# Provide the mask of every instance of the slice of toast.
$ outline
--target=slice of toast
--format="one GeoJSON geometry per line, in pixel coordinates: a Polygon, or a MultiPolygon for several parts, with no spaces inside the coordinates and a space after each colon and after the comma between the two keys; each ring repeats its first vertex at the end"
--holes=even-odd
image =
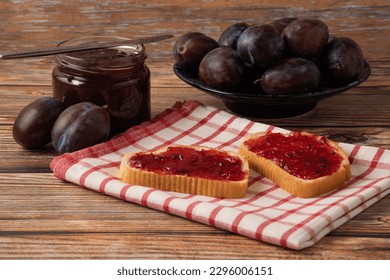
{"type": "Polygon", "coordinates": [[[341,187],[351,178],[350,164],[347,155],[337,143],[332,141],[325,137],[305,132],[292,132],[287,134],[264,132],[258,132],[250,135],[246,137],[240,146],[239,153],[247,159],[251,168],[269,179],[288,192],[298,197],[307,198],[319,196],[341,187]]]}
{"type": "Polygon", "coordinates": [[[162,190],[202,195],[225,198],[241,198],[245,196],[247,191],[248,185],[249,167],[248,163],[244,158],[237,154],[212,148],[197,146],[167,146],[155,151],[151,151],[135,153],[129,153],[124,156],[121,162],[119,174],[120,178],[125,182],[130,184],[146,186],[162,190]]]}

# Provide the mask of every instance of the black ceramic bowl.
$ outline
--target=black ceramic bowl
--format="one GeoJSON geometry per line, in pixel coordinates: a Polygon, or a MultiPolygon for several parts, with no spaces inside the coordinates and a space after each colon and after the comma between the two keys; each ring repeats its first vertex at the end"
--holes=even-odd
{"type": "Polygon", "coordinates": [[[232,91],[226,91],[213,88],[202,83],[197,75],[192,73],[187,72],[176,65],[174,67],[175,74],[183,81],[196,88],[200,89],[213,96],[222,99],[227,108],[234,113],[243,116],[253,118],[283,118],[297,116],[304,114],[314,109],[318,101],[332,96],[357,86],[365,81],[369,76],[371,72],[370,65],[365,61],[364,69],[356,80],[347,84],[333,87],[329,81],[323,81],[323,85],[320,86],[317,91],[303,94],[285,95],[274,96],[259,92],[260,93],[232,91]]]}

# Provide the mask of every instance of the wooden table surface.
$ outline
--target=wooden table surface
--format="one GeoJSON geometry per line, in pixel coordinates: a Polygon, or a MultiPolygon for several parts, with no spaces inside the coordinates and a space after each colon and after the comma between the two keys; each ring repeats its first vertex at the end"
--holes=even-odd
{"type": "MultiPolygon", "coordinates": [[[[52,56],[38,58],[0,61],[0,259],[390,259],[390,195],[384,198],[325,237],[312,247],[299,251],[290,250],[257,241],[221,230],[94,192],[56,179],[48,166],[56,153],[49,149],[27,150],[14,143],[12,132],[13,123],[20,110],[35,99],[51,94],[51,72],[54,64],[52,56]],[[98,211],[103,204],[106,212],[98,211]]],[[[285,16],[321,18],[335,35],[351,37],[359,43],[372,69],[372,75],[362,85],[320,102],[312,113],[300,117],[260,121],[291,130],[304,130],[328,136],[338,141],[390,149],[390,4],[387,0],[321,1],[294,1],[294,7],[286,8],[290,1],[186,1],[125,1],[121,0],[103,1],[71,1],[5,0],[0,3],[0,51],[53,46],[64,39],[94,35],[106,35],[130,37],[170,33],[178,37],[188,31],[199,31],[217,39],[223,29],[235,22],[268,22],[285,16]]],[[[222,101],[189,86],[177,78],[172,71],[173,62],[172,49],[175,39],[147,46],[148,58],[147,63],[152,73],[152,112],[154,116],[177,101],[196,100],[223,109],[222,101]]]]}

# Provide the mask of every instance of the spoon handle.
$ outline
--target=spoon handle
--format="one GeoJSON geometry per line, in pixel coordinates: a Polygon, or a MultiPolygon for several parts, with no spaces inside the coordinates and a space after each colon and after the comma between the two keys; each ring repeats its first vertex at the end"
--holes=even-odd
{"type": "Polygon", "coordinates": [[[173,35],[158,35],[154,36],[125,40],[121,40],[106,42],[94,43],[94,44],[78,46],[67,46],[43,49],[39,49],[20,52],[4,53],[0,55],[0,59],[9,59],[20,58],[35,57],[52,55],[64,53],[78,52],[79,51],[107,48],[123,45],[133,44],[134,45],[139,44],[143,44],[156,42],[168,39],[173,37],[173,35]]]}

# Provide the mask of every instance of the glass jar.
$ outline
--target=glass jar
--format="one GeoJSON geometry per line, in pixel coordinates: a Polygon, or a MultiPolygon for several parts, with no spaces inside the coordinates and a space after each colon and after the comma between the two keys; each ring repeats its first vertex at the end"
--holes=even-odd
{"type": "MultiPolygon", "coordinates": [[[[55,66],[52,72],[53,95],[64,102],[68,106],[81,102],[92,102],[100,106],[107,106],[111,119],[111,136],[119,133],[150,118],[151,114],[150,77],[150,71],[145,63],[146,57],[145,49],[143,45],[121,45],[119,46],[110,48],[77,52],[57,55],[55,57],[55,66]]],[[[68,40],[60,44],[62,46],[74,46],[78,45],[100,43],[109,41],[126,40],[126,38],[110,37],[98,37],[91,37],[68,40]]]]}

